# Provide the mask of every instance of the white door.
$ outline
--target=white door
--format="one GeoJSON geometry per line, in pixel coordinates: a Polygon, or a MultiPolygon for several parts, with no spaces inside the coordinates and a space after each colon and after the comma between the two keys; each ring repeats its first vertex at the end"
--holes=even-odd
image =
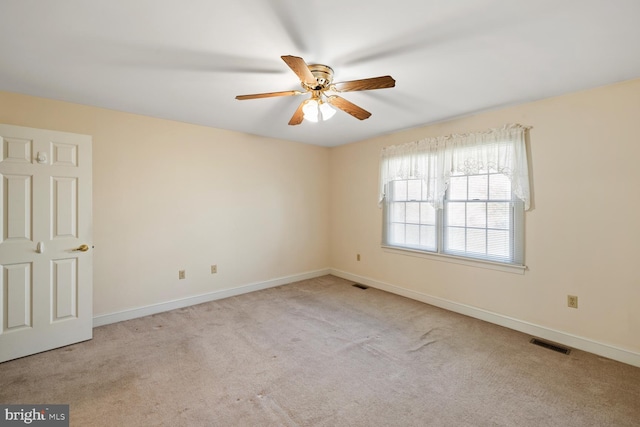
{"type": "Polygon", "coordinates": [[[92,338],[92,205],[92,141],[90,136],[43,130],[0,124],[0,179],[0,195],[3,207],[0,213],[0,284],[0,362],[67,345],[92,338]]]}

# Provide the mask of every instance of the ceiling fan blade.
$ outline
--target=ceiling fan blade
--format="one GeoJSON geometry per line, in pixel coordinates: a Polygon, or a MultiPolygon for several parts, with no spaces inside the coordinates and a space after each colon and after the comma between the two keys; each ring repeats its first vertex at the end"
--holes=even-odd
{"type": "Polygon", "coordinates": [[[299,78],[303,82],[310,86],[317,86],[317,80],[311,72],[305,61],[302,58],[288,55],[289,56],[280,56],[294,72],[299,78]]]}
{"type": "Polygon", "coordinates": [[[288,124],[291,125],[298,125],[302,122],[304,118],[303,107],[306,101],[306,100],[301,102],[296,111],[295,111],[288,124]]]}
{"type": "Polygon", "coordinates": [[[360,120],[364,120],[370,117],[371,113],[352,103],[341,97],[334,95],[330,95],[332,96],[327,97],[327,102],[336,107],[344,111],[360,120]]]}
{"type": "Polygon", "coordinates": [[[275,92],[255,94],[243,95],[239,95],[234,98],[240,100],[255,99],[272,97],[302,95],[305,92],[294,90],[292,91],[287,91],[275,92]]]}
{"type": "Polygon", "coordinates": [[[339,92],[353,91],[370,90],[396,87],[395,86],[395,80],[390,76],[382,76],[380,77],[370,78],[351,81],[337,83],[331,86],[333,89],[339,92]]]}

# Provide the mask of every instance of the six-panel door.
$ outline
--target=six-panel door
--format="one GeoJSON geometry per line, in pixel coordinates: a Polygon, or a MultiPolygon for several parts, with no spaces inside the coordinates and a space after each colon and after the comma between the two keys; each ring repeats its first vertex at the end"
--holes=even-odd
{"type": "Polygon", "coordinates": [[[91,207],[91,154],[92,142],[90,136],[5,125],[0,125],[0,169],[2,209],[0,213],[0,284],[0,362],[92,338],[92,251],[77,250],[83,243],[91,248],[92,236],[91,207]]]}

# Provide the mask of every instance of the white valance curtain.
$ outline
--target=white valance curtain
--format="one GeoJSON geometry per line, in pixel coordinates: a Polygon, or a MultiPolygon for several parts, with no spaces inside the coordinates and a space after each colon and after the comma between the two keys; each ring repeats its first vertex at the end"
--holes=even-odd
{"type": "Polygon", "coordinates": [[[516,124],[509,124],[502,127],[482,132],[463,134],[456,134],[431,138],[383,148],[381,155],[380,186],[380,205],[383,201],[388,183],[395,180],[419,179],[423,181],[427,200],[437,209],[442,208],[444,198],[452,173],[474,174],[482,170],[492,170],[503,174],[510,179],[514,194],[524,202],[525,211],[530,208],[529,176],[526,152],[525,135],[529,127],[516,124]]]}

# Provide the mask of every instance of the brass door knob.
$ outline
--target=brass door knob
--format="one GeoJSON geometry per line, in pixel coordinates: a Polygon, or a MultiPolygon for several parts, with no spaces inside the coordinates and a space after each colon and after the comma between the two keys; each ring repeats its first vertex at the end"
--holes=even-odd
{"type": "Polygon", "coordinates": [[[85,244],[83,244],[78,247],[79,248],[74,249],[74,251],[78,251],[85,252],[89,250],[89,246],[85,244]]]}

